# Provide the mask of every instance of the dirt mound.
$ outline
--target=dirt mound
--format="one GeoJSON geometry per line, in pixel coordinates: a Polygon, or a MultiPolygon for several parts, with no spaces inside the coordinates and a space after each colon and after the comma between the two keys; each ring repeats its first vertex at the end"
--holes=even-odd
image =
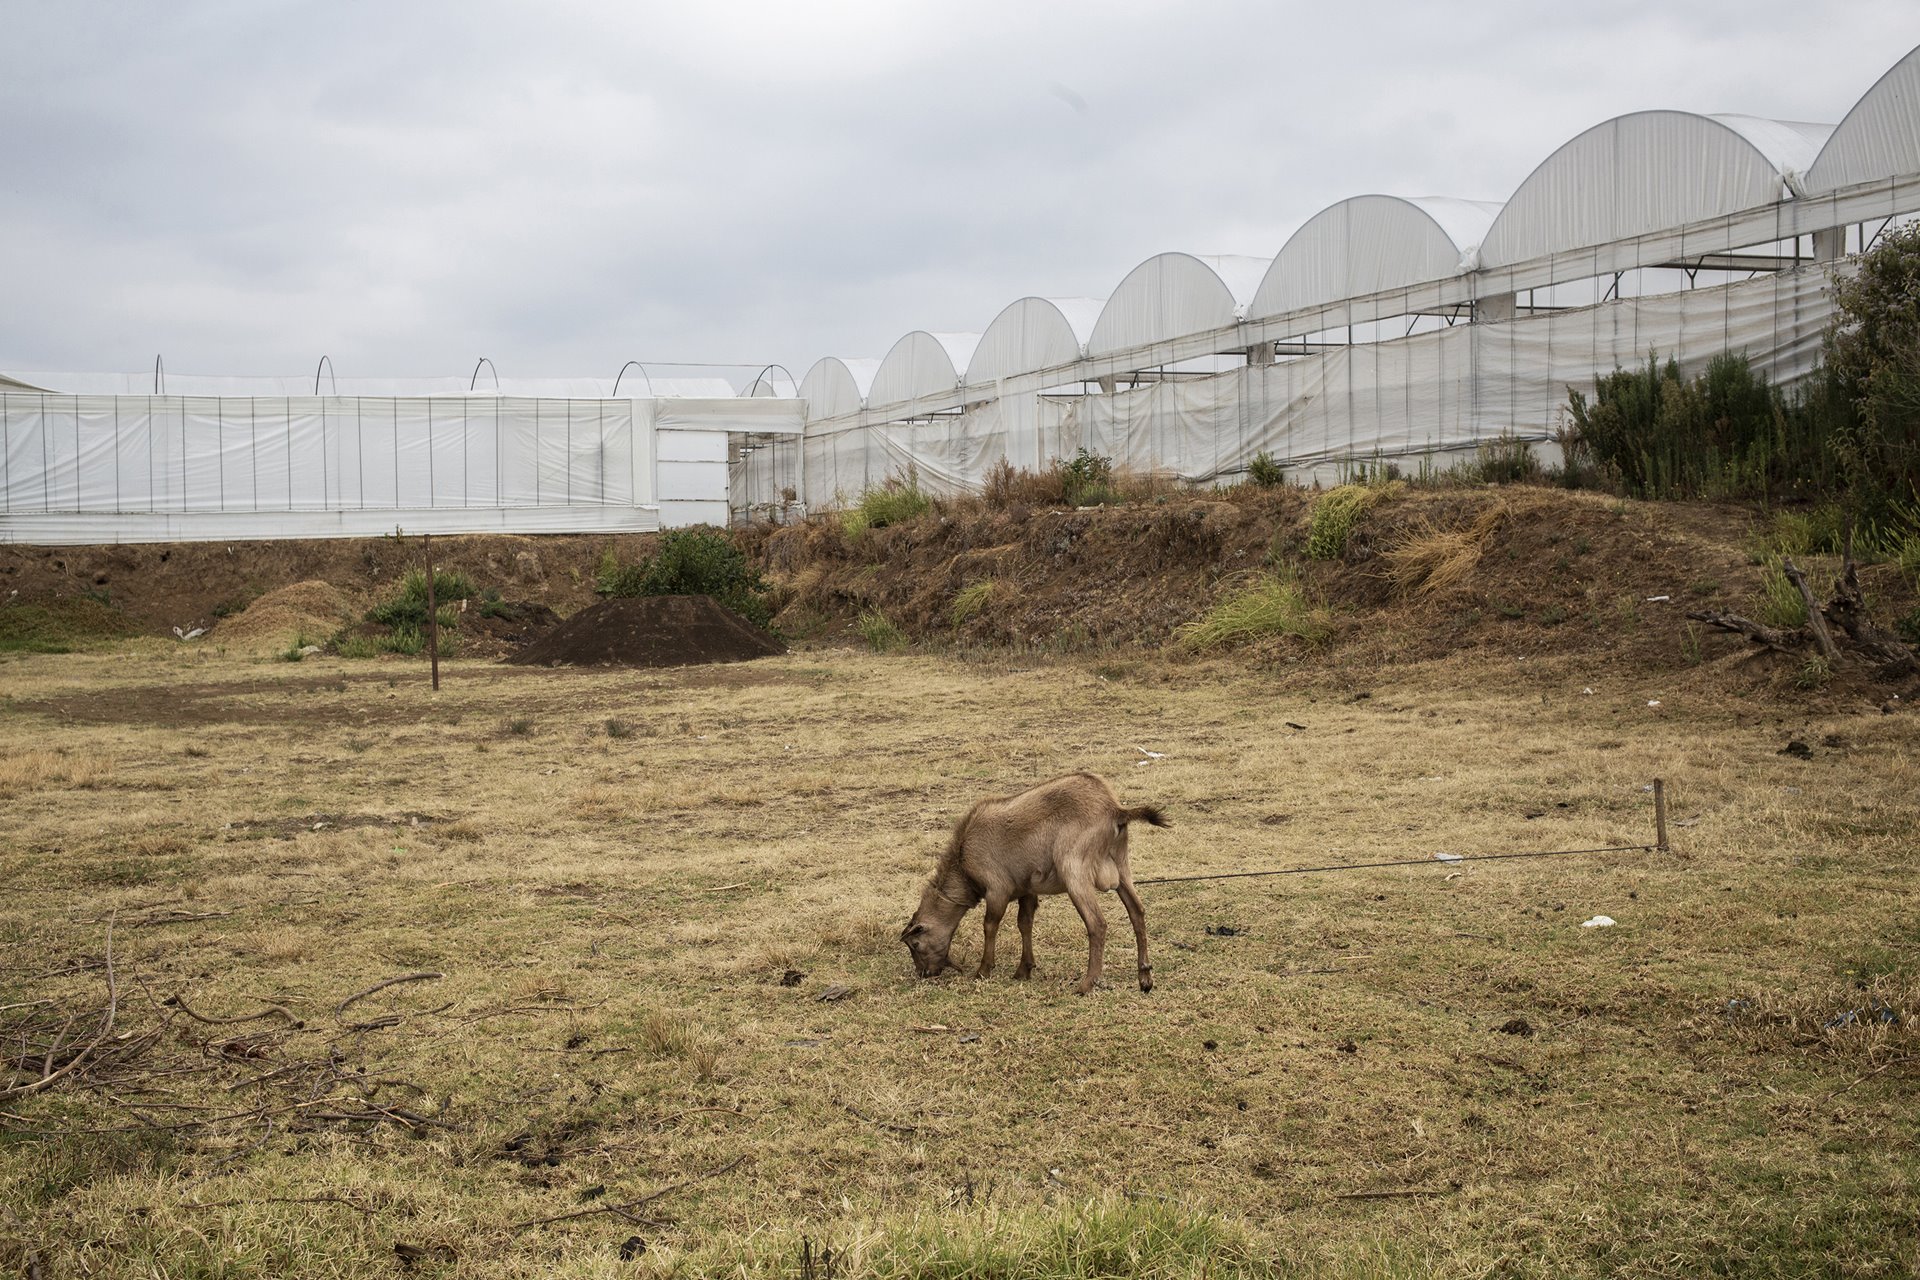
{"type": "Polygon", "coordinates": [[[298,582],[267,593],[239,613],[221,621],[211,630],[212,639],[224,645],[246,647],[283,647],[300,635],[312,643],[324,643],[352,618],[355,611],[348,595],[328,582],[314,580],[298,582]]]}
{"type": "Polygon", "coordinates": [[[514,664],[659,667],[742,661],[786,652],[783,645],[707,596],[659,596],[605,600],[574,615],[552,632],[518,651],[506,660],[514,664]]]}

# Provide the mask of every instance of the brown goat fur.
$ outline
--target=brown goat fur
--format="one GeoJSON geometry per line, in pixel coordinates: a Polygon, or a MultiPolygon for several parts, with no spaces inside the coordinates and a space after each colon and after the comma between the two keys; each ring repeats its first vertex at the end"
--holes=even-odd
{"type": "Polygon", "coordinates": [[[1076,990],[1085,996],[1101,976],[1107,924],[1097,894],[1116,889],[1132,923],[1136,941],[1140,990],[1152,990],[1143,905],[1132,882],[1128,850],[1128,825],[1135,820],[1166,828],[1169,824],[1156,806],[1123,807],[1106,780],[1085,772],[1060,776],[1012,796],[980,801],[960,821],[901,938],[910,949],[919,975],[928,979],[956,966],[948,956],[960,920],[978,903],[985,903],[984,942],[977,978],[992,975],[997,930],[1008,904],[1017,902],[1023,956],[1013,976],[1024,980],[1033,973],[1032,926],[1040,895],[1066,893],[1086,925],[1089,941],[1088,966],[1076,990]]]}

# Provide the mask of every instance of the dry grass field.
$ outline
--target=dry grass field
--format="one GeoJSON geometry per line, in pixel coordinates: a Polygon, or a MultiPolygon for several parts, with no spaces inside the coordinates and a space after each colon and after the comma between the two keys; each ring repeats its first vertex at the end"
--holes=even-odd
{"type": "MultiPolygon", "coordinates": [[[[1564,660],[1460,655],[1348,683],[1187,660],[877,657],[830,649],[730,667],[579,673],[453,662],[436,696],[418,663],[268,662],[140,641],[111,652],[15,657],[0,663],[0,1089],[0,1270],[66,1276],[553,1276],[1909,1275],[1920,1269],[1920,881],[1920,720],[1861,708],[1799,718],[1774,703],[1649,687],[1564,660]],[[897,936],[950,823],[974,800],[1080,767],[1108,775],[1127,802],[1161,803],[1175,827],[1134,834],[1137,876],[1648,842],[1653,777],[1668,783],[1675,849],[1146,886],[1158,989],[1138,993],[1118,903],[1106,990],[1074,998],[1085,937],[1064,898],[1042,902],[1036,979],[917,981],[897,936]]],[[[978,955],[978,913],[963,925],[956,958],[978,955]]]]}

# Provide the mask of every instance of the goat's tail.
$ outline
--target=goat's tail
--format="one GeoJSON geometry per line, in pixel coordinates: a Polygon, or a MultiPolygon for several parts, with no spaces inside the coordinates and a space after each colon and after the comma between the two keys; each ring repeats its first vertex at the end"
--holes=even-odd
{"type": "Polygon", "coordinates": [[[1151,804],[1119,809],[1116,822],[1123,828],[1132,821],[1143,821],[1158,827],[1169,828],[1171,824],[1158,807],[1151,804]]]}

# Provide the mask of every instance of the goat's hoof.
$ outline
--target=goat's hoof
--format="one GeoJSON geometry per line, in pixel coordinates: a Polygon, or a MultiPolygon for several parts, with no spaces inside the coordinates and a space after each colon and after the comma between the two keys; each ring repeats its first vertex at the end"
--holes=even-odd
{"type": "Polygon", "coordinates": [[[1023,966],[1014,971],[1012,975],[1014,980],[1024,981],[1029,979],[1033,972],[1030,966],[1023,966]]]}
{"type": "Polygon", "coordinates": [[[1139,987],[1142,993],[1150,993],[1153,989],[1154,985],[1151,977],[1142,975],[1139,981],[1139,987]]]}

